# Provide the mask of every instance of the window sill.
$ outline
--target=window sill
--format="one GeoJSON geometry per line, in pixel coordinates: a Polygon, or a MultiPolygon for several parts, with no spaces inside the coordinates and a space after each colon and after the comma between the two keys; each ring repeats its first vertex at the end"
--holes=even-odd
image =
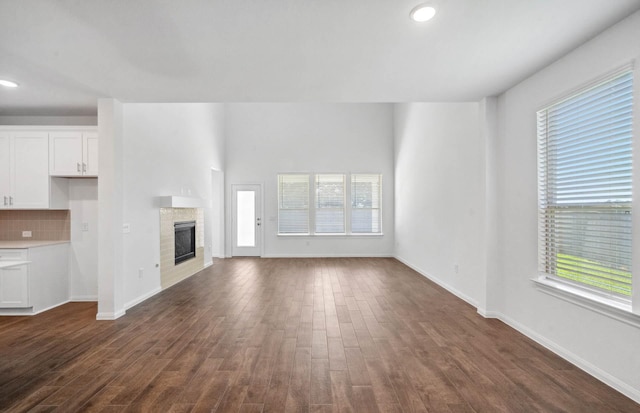
{"type": "Polygon", "coordinates": [[[328,233],[324,234],[277,234],[278,237],[289,238],[287,237],[296,238],[363,238],[378,237],[382,237],[385,235],[382,233],[363,233],[341,234],[335,234],[328,233]]]}
{"type": "Polygon", "coordinates": [[[617,320],[632,326],[640,328],[640,315],[633,313],[631,304],[627,304],[608,299],[604,297],[555,281],[542,276],[532,280],[540,291],[555,297],[617,320]]]}

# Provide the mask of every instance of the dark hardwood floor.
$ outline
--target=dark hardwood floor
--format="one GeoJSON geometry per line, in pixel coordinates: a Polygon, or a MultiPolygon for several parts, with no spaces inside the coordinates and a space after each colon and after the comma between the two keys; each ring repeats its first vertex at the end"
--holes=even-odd
{"type": "Polygon", "coordinates": [[[94,303],[71,303],[34,317],[0,317],[0,411],[114,412],[133,411],[168,412],[419,412],[639,412],[640,406],[498,321],[481,318],[473,308],[393,259],[262,259],[238,258],[215,261],[213,266],[132,309],[117,321],[95,321],[96,307],[94,303]]]}

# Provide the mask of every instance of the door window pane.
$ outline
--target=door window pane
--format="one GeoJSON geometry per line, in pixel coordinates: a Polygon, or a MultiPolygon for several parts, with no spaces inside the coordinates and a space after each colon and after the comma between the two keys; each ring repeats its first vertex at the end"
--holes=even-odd
{"type": "Polygon", "coordinates": [[[255,191],[237,191],[237,209],[236,213],[237,219],[237,247],[252,247],[256,246],[255,239],[255,224],[256,220],[255,211],[255,191]]]}

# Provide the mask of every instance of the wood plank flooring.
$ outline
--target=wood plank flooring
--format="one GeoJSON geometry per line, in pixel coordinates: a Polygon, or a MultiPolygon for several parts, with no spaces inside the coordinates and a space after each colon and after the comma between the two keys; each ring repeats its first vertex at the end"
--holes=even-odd
{"type": "Polygon", "coordinates": [[[639,412],[640,406],[496,320],[481,318],[473,308],[393,259],[344,258],[336,259],[269,259],[237,258],[215,261],[213,266],[129,310],[125,316],[115,321],[95,321],[95,303],[71,303],[34,317],[0,317],[0,412],[134,412],[364,412],[368,413],[433,412],[639,412]]]}

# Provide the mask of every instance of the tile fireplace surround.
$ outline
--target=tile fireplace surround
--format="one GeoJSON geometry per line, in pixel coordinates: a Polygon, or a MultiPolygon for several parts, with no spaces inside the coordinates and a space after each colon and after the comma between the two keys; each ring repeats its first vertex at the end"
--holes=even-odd
{"type": "Polygon", "coordinates": [[[204,213],[202,208],[160,208],[160,265],[161,285],[163,290],[183,280],[196,273],[204,268],[204,213]],[[174,223],[183,221],[196,221],[196,257],[175,265],[175,250],[174,223]]]}

